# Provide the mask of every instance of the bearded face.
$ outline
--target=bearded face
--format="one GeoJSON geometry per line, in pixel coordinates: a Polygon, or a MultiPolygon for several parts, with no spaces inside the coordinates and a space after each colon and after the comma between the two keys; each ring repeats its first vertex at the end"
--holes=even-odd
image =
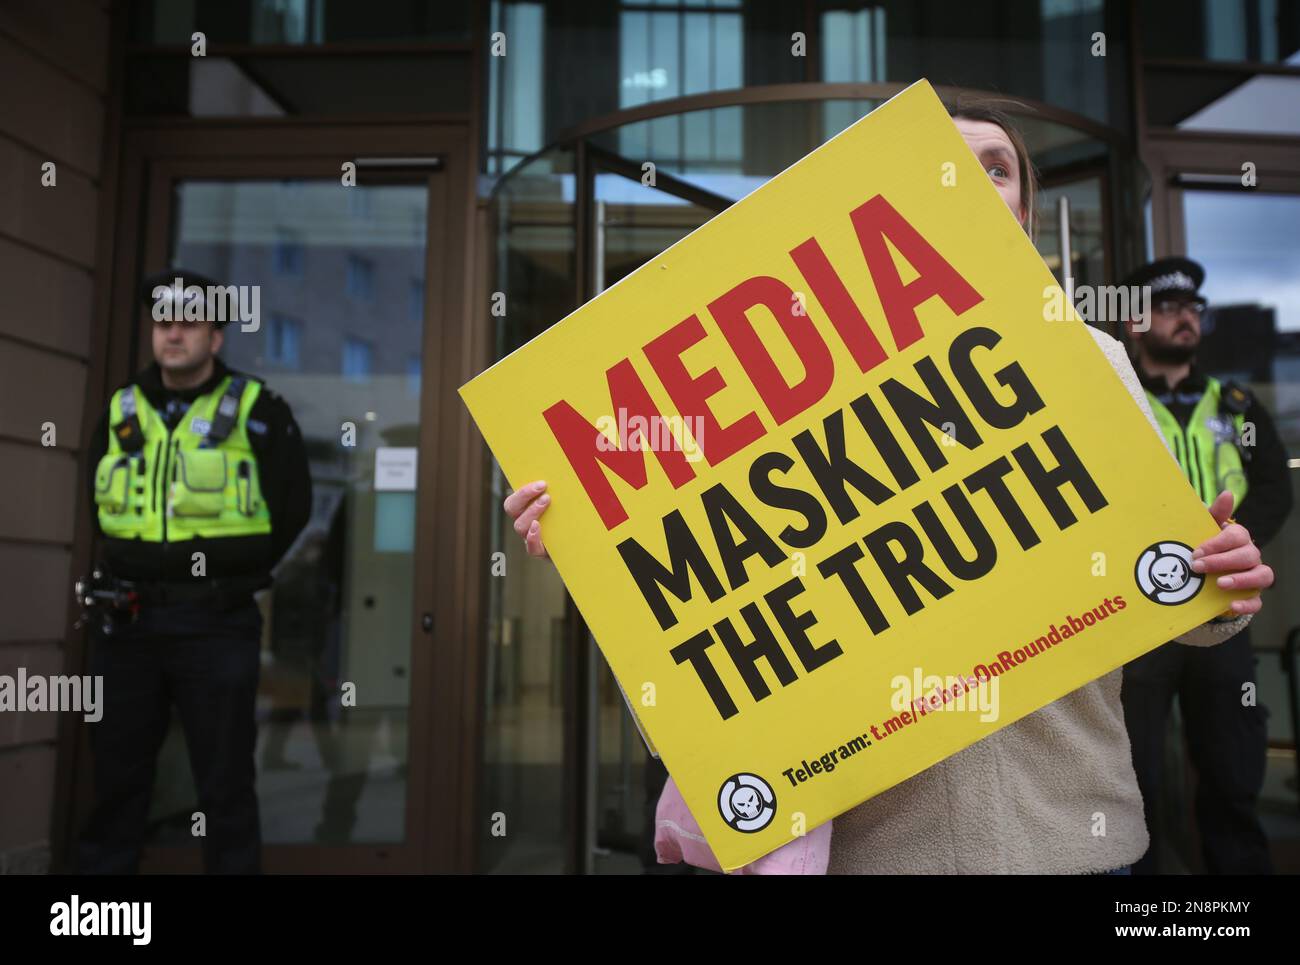
{"type": "Polygon", "coordinates": [[[1168,364],[1185,364],[1195,357],[1201,338],[1200,312],[1195,303],[1178,300],[1158,302],[1151,310],[1151,324],[1149,330],[1142,334],[1142,343],[1147,353],[1153,360],[1168,364]]]}

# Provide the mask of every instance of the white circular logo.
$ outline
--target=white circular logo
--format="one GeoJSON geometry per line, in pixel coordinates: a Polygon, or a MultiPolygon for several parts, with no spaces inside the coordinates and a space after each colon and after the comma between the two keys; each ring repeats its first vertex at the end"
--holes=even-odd
{"type": "Polygon", "coordinates": [[[719,811],[725,822],[734,829],[746,833],[758,832],[770,824],[776,813],[776,798],[772,787],[762,778],[750,773],[738,773],[724,781],[719,794],[719,811]]]}
{"type": "Polygon", "coordinates": [[[1178,541],[1166,541],[1155,544],[1143,551],[1137,562],[1135,576],[1139,588],[1148,599],[1164,605],[1176,605],[1184,603],[1193,598],[1199,591],[1204,581],[1203,577],[1191,570],[1192,548],[1178,541]]]}

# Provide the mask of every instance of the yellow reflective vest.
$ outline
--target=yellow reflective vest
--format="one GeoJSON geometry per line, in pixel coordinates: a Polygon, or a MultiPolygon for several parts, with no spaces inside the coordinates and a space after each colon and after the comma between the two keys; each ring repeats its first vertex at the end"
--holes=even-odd
{"type": "Polygon", "coordinates": [[[257,462],[246,429],[248,416],[261,390],[260,382],[228,375],[209,393],[196,399],[174,429],[170,429],[139,387],[132,385],[116,391],[110,403],[108,448],[95,470],[95,500],[100,524],[105,536],[162,543],[178,541],[271,534],[271,516],[260,489],[257,462]]]}
{"type": "Polygon", "coordinates": [[[1248,487],[1241,451],[1245,407],[1250,395],[1232,385],[1228,391],[1239,394],[1241,398],[1234,396],[1229,405],[1224,404],[1224,386],[1216,378],[1207,378],[1205,390],[1184,428],[1166,406],[1148,389],[1147,396],[1161,430],[1181,468],[1204,503],[1209,506],[1221,491],[1228,490],[1234,495],[1234,511],[1240,506],[1248,487]]]}

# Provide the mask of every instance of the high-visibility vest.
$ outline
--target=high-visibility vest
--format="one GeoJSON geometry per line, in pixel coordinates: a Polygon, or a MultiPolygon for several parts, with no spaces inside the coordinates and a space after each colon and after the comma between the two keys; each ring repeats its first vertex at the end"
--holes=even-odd
{"type": "Polygon", "coordinates": [[[260,392],[260,382],[229,375],[209,393],[195,400],[174,429],[170,429],[137,385],[117,390],[110,403],[108,450],[96,467],[95,496],[101,530],[109,537],[161,542],[270,534],[272,520],[260,488],[257,461],[246,430],[248,416],[260,392]]]}
{"type": "Polygon", "coordinates": [[[1184,428],[1164,404],[1148,390],[1147,395],[1160,428],[1183,472],[1204,503],[1209,506],[1221,491],[1228,490],[1234,495],[1234,510],[1239,507],[1248,489],[1242,452],[1245,411],[1251,396],[1242,388],[1231,384],[1226,391],[1217,378],[1208,378],[1206,388],[1184,428]]]}

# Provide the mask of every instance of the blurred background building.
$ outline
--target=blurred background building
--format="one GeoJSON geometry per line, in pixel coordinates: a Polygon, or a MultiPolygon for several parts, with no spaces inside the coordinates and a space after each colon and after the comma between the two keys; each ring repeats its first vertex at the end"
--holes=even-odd
{"type": "MultiPolygon", "coordinates": [[[[1300,10],[1295,0],[799,0],[553,0],[7,0],[0,16],[0,344],[0,586],[0,673],[81,673],[86,655],[68,590],[95,552],[79,453],[110,392],[149,360],[148,329],[135,300],[141,276],[177,264],[262,291],[259,330],[230,332],[224,357],[287,397],[305,431],[316,485],[315,515],[267,593],[258,759],[267,869],[274,871],[639,871],[648,860],[649,820],[664,771],[647,756],[610,673],[552,568],[527,561],[499,509],[506,485],[458,401],[456,387],[776,174],[910,82],[927,77],[945,96],[1011,96],[1042,179],[1039,249],[1059,278],[1067,262],[1075,285],[1108,284],[1151,255],[1186,253],[1205,263],[1217,320],[1206,347],[1221,371],[1247,379],[1275,413],[1291,452],[1300,457],[1300,10]],[[414,457],[417,472],[397,489],[375,488],[375,459],[414,457]],[[340,682],[357,684],[358,707],[339,709],[340,682]]],[[[62,867],[88,799],[86,726],[70,716],[0,715],[0,872],[62,867]]],[[[1294,711],[1282,655],[1300,626],[1300,530],[1293,519],[1268,554],[1280,581],[1257,623],[1261,698],[1272,710],[1265,818],[1280,869],[1300,870],[1294,711]]],[[[174,733],[159,765],[148,866],[162,871],[198,868],[188,831],[194,800],[183,741],[174,733]]],[[[1177,821],[1169,861],[1193,870],[1191,770],[1178,742],[1170,742],[1167,812],[1177,821]]]]}

